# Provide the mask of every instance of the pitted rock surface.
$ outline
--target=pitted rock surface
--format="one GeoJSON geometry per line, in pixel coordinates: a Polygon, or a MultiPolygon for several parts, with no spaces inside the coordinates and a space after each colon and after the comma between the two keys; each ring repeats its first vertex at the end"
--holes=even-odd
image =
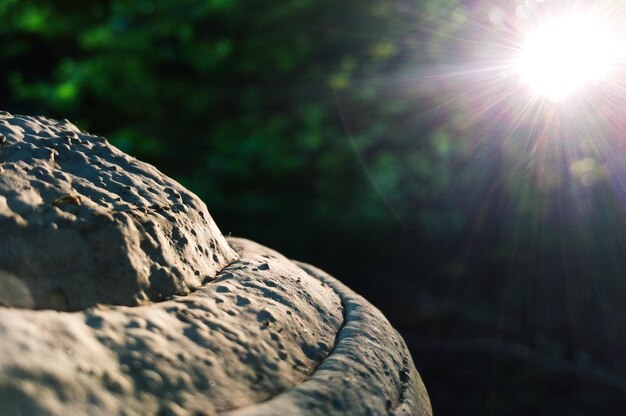
{"type": "Polygon", "coordinates": [[[83,133],[68,122],[0,114],[0,415],[229,415],[233,416],[308,415],[431,415],[429,399],[404,342],[378,310],[335,279],[314,267],[291,261],[276,252],[249,241],[223,237],[202,202],[190,192],[149,165],[137,161],[109,145],[104,138],[83,133]]]}
{"type": "Polygon", "coordinates": [[[99,304],[140,305],[188,293],[197,288],[237,257],[228,245],[210,216],[204,203],[193,194],[152,166],[134,159],[110,145],[104,138],[84,133],[67,121],[60,122],[40,117],[18,116],[2,113],[0,117],[0,278],[0,305],[65,310],[76,310],[99,304]],[[16,296],[2,296],[1,293],[16,293],[16,296]]]}
{"type": "Polygon", "coordinates": [[[216,279],[191,294],[140,307],[104,306],[77,312],[40,311],[0,308],[0,414],[17,415],[46,414],[59,415],[82,414],[96,415],[129,414],[152,415],[175,414],[196,414],[211,415],[257,404],[279,395],[306,380],[332,351],[343,322],[343,311],[340,298],[327,284],[313,277],[279,254],[249,241],[232,239],[232,243],[242,258],[219,273],[216,279]]]}
{"type": "Polygon", "coordinates": [[[432,416],[432,409],[426,389],[414,365],[406,344],[400,335],[390,324],[381,312],[336,279],[319,269],[307,264],[295,262],[306,272],[331,288],[340,296],[344,310],[344,322],[332,352],[308,379],[272,399],[256,405],[228,412],[227,416],[305,415],[310,416],[351,415],[432,416]]]}

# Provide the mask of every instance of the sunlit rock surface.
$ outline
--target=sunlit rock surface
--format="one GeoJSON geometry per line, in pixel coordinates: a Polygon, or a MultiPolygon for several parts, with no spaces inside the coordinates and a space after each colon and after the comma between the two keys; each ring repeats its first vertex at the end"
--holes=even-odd
{"type": "Polygon", "coordinates": [[[113,415],[357,415],[366,414],[431,415],[427,394],[401,337],[374,307],[330,276],[310,266],[291,261],[269,249],[244,239],[224,239],[200,199],[150,166],[121,153],[102,138],[79,132],[72,124],[39,118],[0,114],[0,269],[0,415],[113,415]]]}
{"type": "MultiPolygon", "coordinates": [[[[237,257],[228,246],[210,216],[204,203],[176,182],[162,174],[152,166],[132,158],[110,145],[104,138],[82,133],[69,122],[59,122],[39,117],[0,115],[0,211],[0,270],[16,277],[29,289],[36,308],[75,310],[98,304],[138,305],[190,292],[237,257]]],[[[0,296],[0,301],[10,307],[14,301],[0,296]]],[[[15,306],[19,306],[23,299],[15,298],[15,306]]]]}

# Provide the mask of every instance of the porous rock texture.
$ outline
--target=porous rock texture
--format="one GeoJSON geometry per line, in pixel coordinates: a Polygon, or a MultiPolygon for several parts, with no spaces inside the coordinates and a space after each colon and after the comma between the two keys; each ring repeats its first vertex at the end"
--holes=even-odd
{"type": "Polygon", "coordinates": [[[139,305],[192,291],[236,258],[211,218],[204,203],[176,182],[161,173],[152,166],[134,159],[107,143],[106,139],[81,132],[68,121],[59,122],[41,117],[15,116],[5,113],[0,116],[0,228],[2,235],[0,246],[0,267],[5,277],[1,282],[20,280],[29,290],[31,298],[0,296],[0,302],[8,306],[23,306],[31,301],[33,307],[76,310],[98,304],[139,305]]]}
{"type": "Polygon", "coordinates": [[[0,145],[0,305],[0,381],[0,415],[207,415],[226,414],[234,416],[287,415],[431,415],[429,398],[403,341],[378,310],[335,279],[312,266],[291,261],[276,252],[244,239],[223,239],[201,200],[150,166],[134,160],[109,145],[104,139],[82,133],[69,123],[3,114],[0,119],[0,145]]]}

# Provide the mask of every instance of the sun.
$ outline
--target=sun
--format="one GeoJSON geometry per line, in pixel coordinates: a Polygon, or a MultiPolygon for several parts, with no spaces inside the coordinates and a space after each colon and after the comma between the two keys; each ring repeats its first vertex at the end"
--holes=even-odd
{"type": "Polygon", "coordinates": [[[526,37],[515,65],[527,85],[537,94],[542,95],[553,101],[560,101],[578,92],[585,86],[604,80],[624,57],[624,40],[615,34],[607,24],[592,16],[581,14],[573,14],[545,21],[526,37]]]}

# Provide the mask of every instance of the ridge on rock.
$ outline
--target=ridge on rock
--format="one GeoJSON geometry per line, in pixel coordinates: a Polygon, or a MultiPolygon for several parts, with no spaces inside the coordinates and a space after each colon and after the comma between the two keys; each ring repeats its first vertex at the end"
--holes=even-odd
{"type": "Polygon", "coordinates": [[[68,121],[57,121],[40,117],[14,116],[4,112],[0,114],[0,252],[0,306],[25,307],[39,309],[78,310],[99,304],[140,305],[189,293],[237,258],[210,216],[204,203],[196,196],[152,166],[127,155],[109,144],[105,138],[82,132],[68,121]]]}
{"type": "Polygon", "coordinates": [[[213,281],[186,296],[175,296],[166,301],[137,307],[103,306],[74,312],[38,311],[0,307],[0,332],[3,336],[0,346],[0,416],[39,415],[59,416],[72,415],[106,416],[111,415],[216,415],[265,402],[306,381],[315,370],[331,353],[344,320],[341,299],[332,288],[307,273],[279,253],[246,240],[230,239],[229,243],[240,255],[239,259],[222,270],[213,281]]]}

